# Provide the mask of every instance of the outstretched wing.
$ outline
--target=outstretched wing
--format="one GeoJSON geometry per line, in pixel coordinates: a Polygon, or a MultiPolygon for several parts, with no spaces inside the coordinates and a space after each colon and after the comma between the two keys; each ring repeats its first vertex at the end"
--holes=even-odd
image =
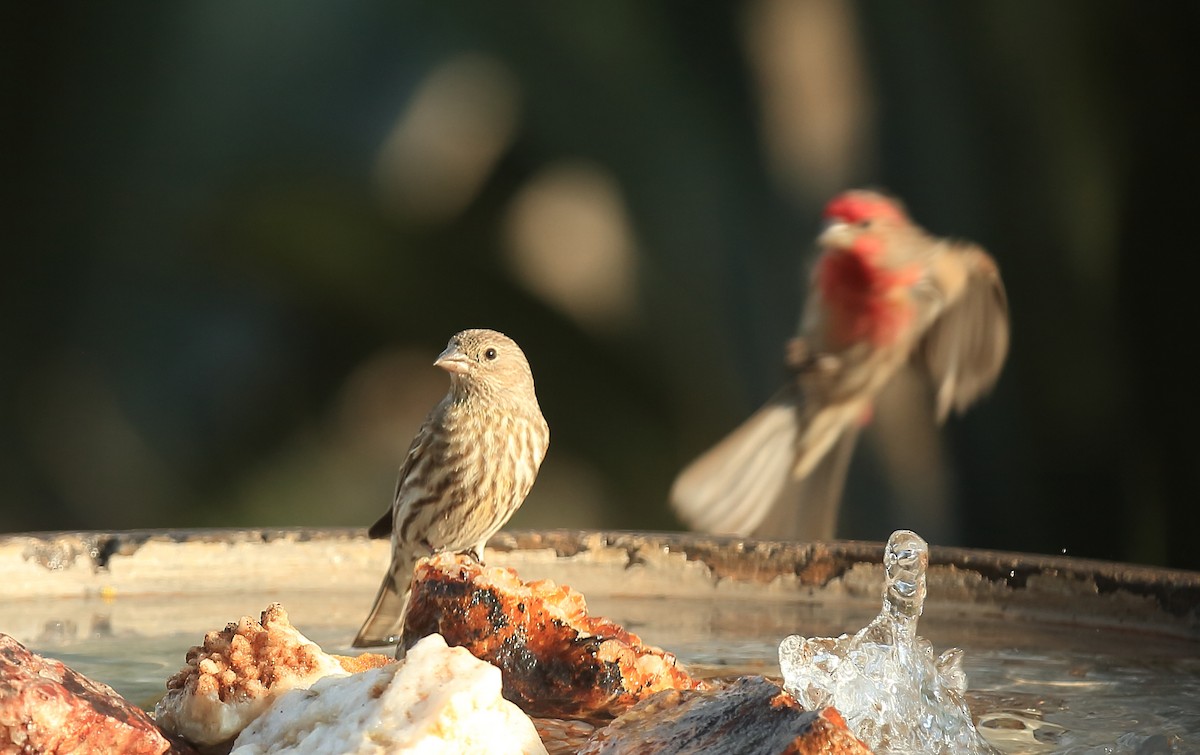
{"type": "Polygon", "coordinates": [[[1007,354],[1010,334],[1007,298],[995,261],[977,245],[955,244],[933,259],[930,280],[944,302],[941,311],[930,324],[916,352],[916,360],[926,367],[935,385],[938,421],[943,421],[952,409],[960,413],[991,388],[998,377],[1007,354]]]}

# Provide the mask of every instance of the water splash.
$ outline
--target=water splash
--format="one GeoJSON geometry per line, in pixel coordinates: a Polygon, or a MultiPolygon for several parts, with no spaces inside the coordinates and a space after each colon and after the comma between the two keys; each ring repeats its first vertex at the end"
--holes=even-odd
{"type": "Polygon", "coordinates": [[[856,735],[878,753],[897,755],[993,755],[997,753],[976,730],[963,697],[967,684],[960,650],[955,647],[935,657],[930,643],[915,633],[926,595],[927,543],[913,532],[901,529],[890,537],[884,555],[885,579],[881,614],[854,636],[806,639],[795,634],[784,639],[778,651],[786,690],[808,709],[831,704],[841,712],[856,735]]]}

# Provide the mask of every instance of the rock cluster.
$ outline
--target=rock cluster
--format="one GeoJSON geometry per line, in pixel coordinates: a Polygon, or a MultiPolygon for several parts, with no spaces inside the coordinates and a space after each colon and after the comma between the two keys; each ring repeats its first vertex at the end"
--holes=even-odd
{"type": "Polygon", "coordinates": [[[0,751],[56,754],[113,752],[192,755],[193,747],[236,755],[358,755],[465,752],[487,755],[601,755],[736,752],[746,755],[862,754],[871,752],[849,732],[836,709],[805,710],[777,684],[760,677],[715,682],[693,678],[669,652],[648,645],[610,620],[589,615],[582,594],[549,581],[522,582],[512,570],[484,567],[467,556],[440,555],[419,563],[405,634],[417,638],[403,662],[371,653],[352,658],[328,655],[292,626],[283,607],[273,603],[257,620],[246,617],[208,635],[188,652],[185,667],[167,682],[168,692],[156,708],[156,721],[108,688],[32,653],[0,634],[0,751]]]}

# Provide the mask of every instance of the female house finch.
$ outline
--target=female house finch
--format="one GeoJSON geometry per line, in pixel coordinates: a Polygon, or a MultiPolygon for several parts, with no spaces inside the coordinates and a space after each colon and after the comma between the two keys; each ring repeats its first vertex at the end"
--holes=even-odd
{"type": "Polygon", "coordinates": [[[818,238],[819,251],[798,336],[789,342],[785,361],[790,375],[787,384],[749,419],[678,474],[671,491],[671,503],[691,528],[713,532],[823,539],[833,536],[844,478],[859,427],[869,419],[875,396],[910,359],[924,368],[936,392],[937,420],[943,421],[952,407],[960,413],[994,384],[1007,353],[1009,337],[1007,300],[995,261],[976,245],[932,237],[912,222],[898,203],[876,192],[857,190],[837,195],[824,209],[827,226],[818,238]]]}
{"type": "MultiPolygon", "coordinates": [[[[355,647],[388,644],[402,640],[404,621],[416,560],[439,551],[469,551],[480,561],[485,544],[518,510],[534,482],[549,443],[549,431],[536,398],[533,378],[526,357],[515,342],[495,330],[471,329],[455,334],[434,364],[450,373],[450,391],[429,414],[413,441],[401,468],[392,506],[368,531],[371,538],[391,537],[392,559],[371,611],[353,643],[355,647]]],[[[403,656],[404,642],[400,642],[396,655],[403,656]]]]}

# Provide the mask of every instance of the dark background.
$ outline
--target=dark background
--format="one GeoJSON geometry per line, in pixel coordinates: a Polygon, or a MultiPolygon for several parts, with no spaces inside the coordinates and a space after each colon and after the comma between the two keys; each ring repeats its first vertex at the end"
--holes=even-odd
{"type": "Polygon", "coordinates": [[[4,142],[0,352],[0,530],[199,526],[368,524],[387,506],[397,464],[421,418],[447,387],[430,363],[453,332],[488,326],[510,333],[528,353],[554,439],[539,482],[513,526],[676,527],[664,496],[676,470],[754,409],[779,383],[782,342],[793,331],[821,205],[832,193],[855,184],[889,188],[930,231],[978,240],[997,257],[1007,283],[1013,319],[1013,352],[994,394],[938,431],[919,385],[887,396],[852,468],[841,534],[878,540],[904,525],[939,543],[1200,567],[1195,325],[1197,248],[1187,234],[1196,213],[1198,7],[1191,2],[786,2],[409,3],[333,2],[102,4],[4,3],[0,30],[4,142]]]}

